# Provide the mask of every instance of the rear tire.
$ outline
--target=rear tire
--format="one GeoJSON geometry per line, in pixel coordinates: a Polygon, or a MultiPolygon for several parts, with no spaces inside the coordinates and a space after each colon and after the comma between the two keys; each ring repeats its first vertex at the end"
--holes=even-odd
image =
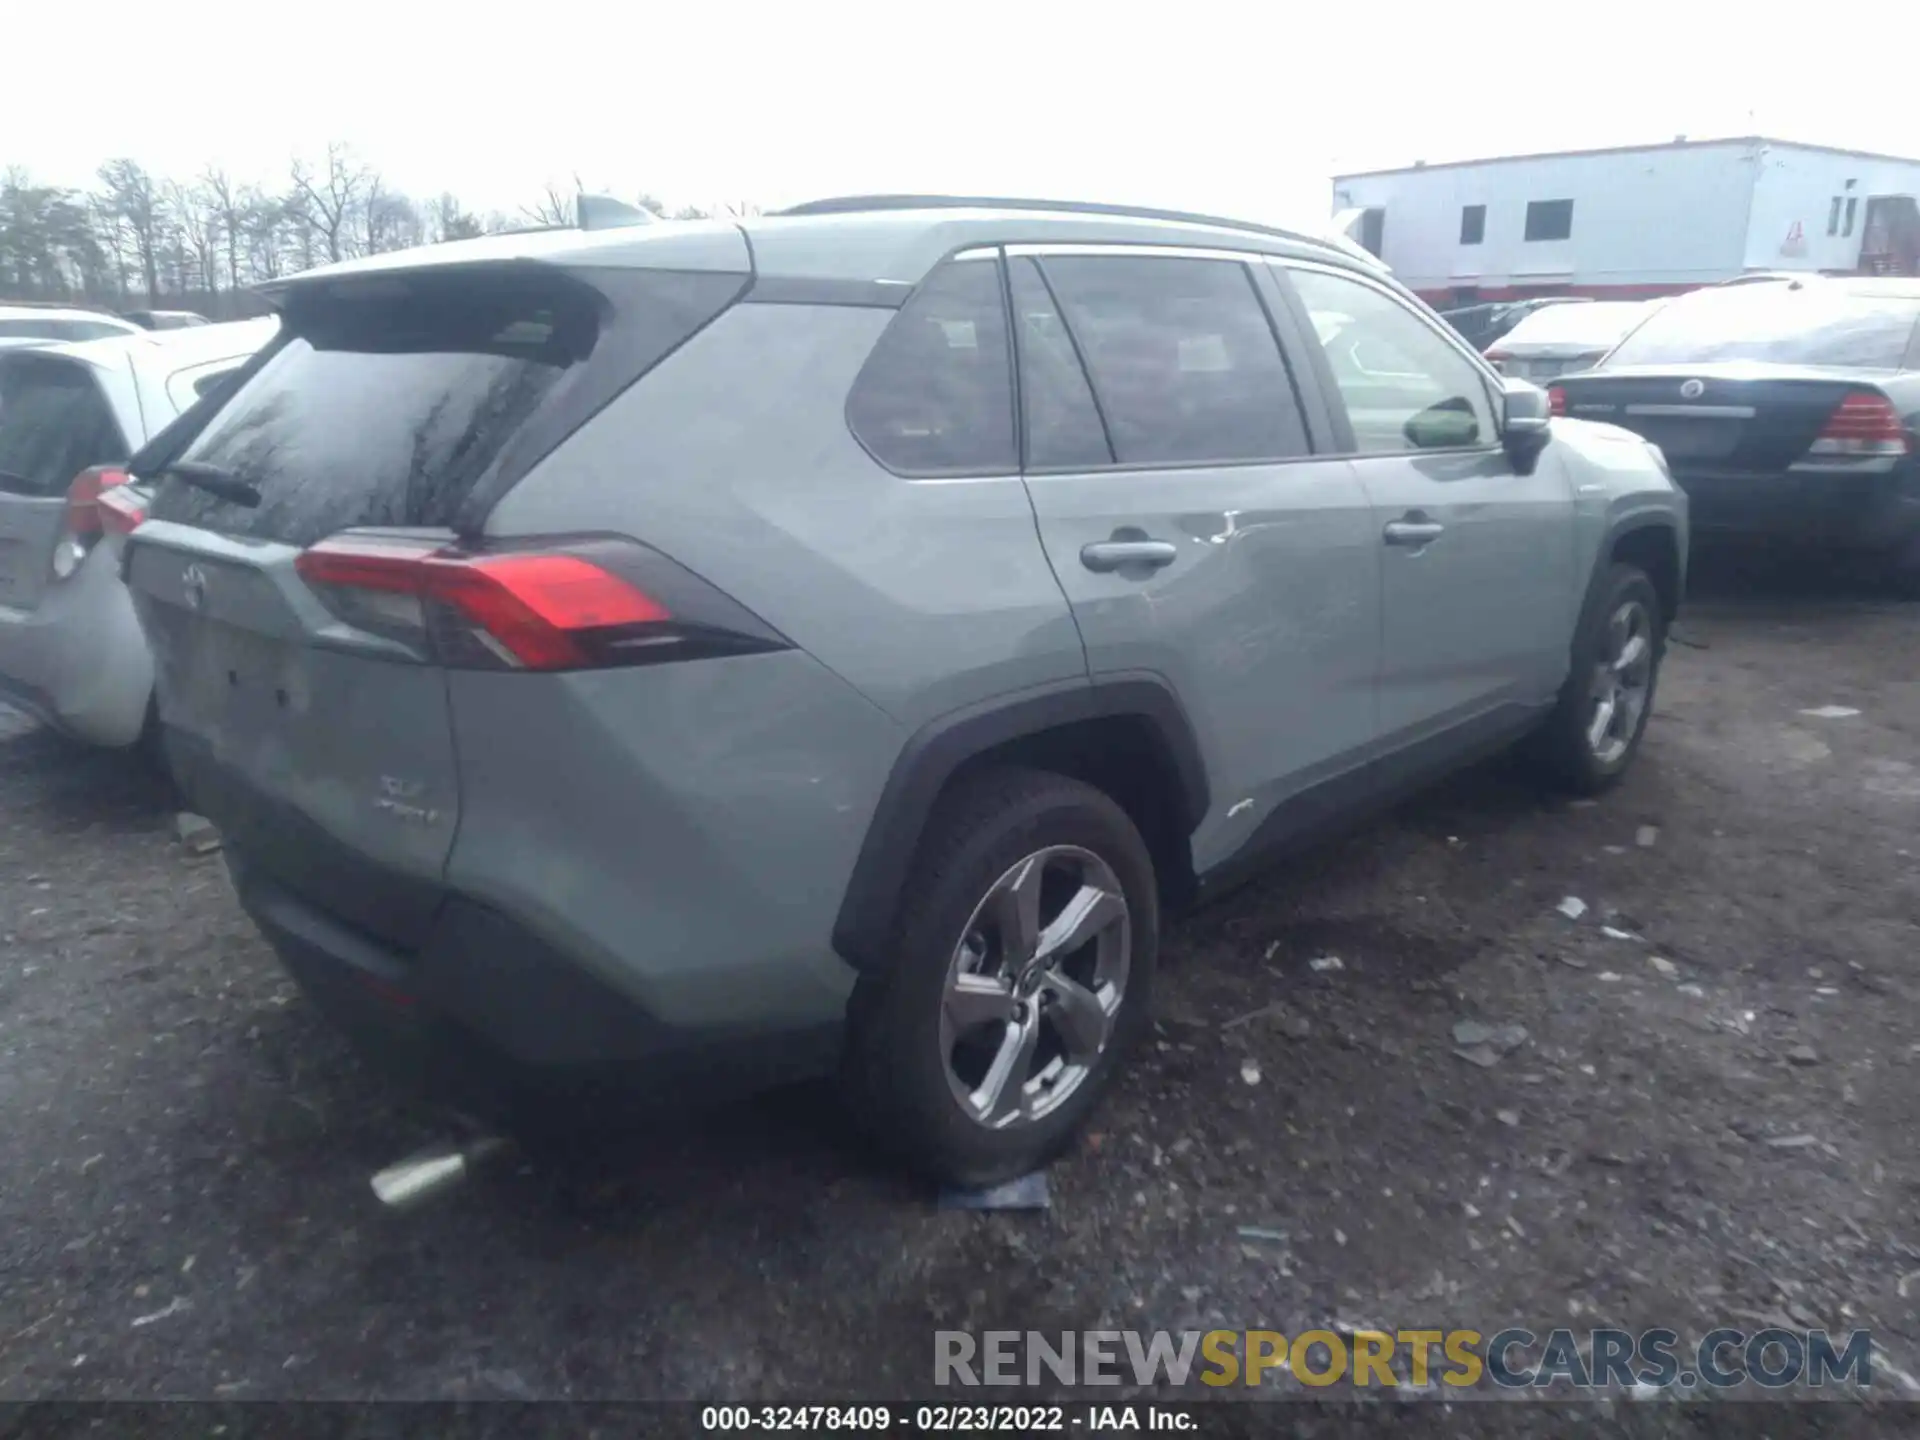
{"type": "Polygon", "coordinates": [[[1148,848],[1126,813],[1106,794],[1078,781],[1046,772],[1006,768],[959,780],[935,809],[907,882],[885,972],[861,979],[850,1004],[848,1043],[842,1078],[850,1106],[872,1136],[909,1165],[938,1181],[977,1187],[1029,1173],[1060,1153],[1098,1102],[1149,1020],[1158,938],[1158,894],[1148,848]]]}
{"type": "Polygon", "coordinates": [[[1573,646],[1571,668],[1554,710],[1530,741],[1530,757],[1548,782],[1582,796],[1596,795],[1616,785],[1636,755],[1653,708],[1659,670],[1665,652],[1666,625],[1657,590],[1646,572],[1630,564],[1613,564],[1604,578],[1598,602],[1584,618],[1573,646]]]}

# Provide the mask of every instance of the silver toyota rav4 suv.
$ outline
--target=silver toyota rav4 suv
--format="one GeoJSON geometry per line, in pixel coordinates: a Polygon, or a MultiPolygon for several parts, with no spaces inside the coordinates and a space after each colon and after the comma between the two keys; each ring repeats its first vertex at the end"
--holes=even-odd
{"type": "Polygon", "coordinates": [[[1199,216],[1065,204],[895,197],[826,202],[751,220],[493,237],[336,265],[277,285],[282,330],[222,403],[133,460],[155,499],[123,562],[152,646],[168,758],[189,799],[221,827],[240,900],[314,999],[382,1054],[470,1106],[514,1112],[528,1093],[595,1110],[609,1091],[681,1094],[833,1073],[877,1136],[932,1176],[983,1183],[1041,1163],[1072,1137],[1148,1023],[1162,915],[1228,885],[1259,861],[1513,741],[1580,792],[1615,781],[1639,744],[1687,561],[1686,509],[1656,448],[1618,428],[1550,418],[1541,391],[1502,379],[1393,279],[1332,242],[1199,216]]]}

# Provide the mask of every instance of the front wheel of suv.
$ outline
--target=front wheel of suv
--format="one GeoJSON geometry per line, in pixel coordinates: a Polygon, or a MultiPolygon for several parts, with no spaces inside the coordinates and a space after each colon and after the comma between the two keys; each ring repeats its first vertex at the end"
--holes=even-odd
{"type": "Polygon", "coordinates": [[[1651,712],[1666,639],[1663,608],[1653,583],[1645,571],[1628,564],[1613,564],[1606,573],[1597,603],[1585,618],[1572,648],[1572,667],[1553,712],[1533,738],[1533,756],[1551,780],[1580,795],[1599,794],[1617,782],[1637,752],[1651,712]]]}
{"type": "Polygon", "coordinates": [[[850,1102],[873,1136],[916,1168],[943,1182],[982,1186],[1030,1172],[1059,1153],[1096,1104],[1147,1021],[1157,955],[1158,907],[1153,864],[1138,830],[1117,803],[1092,786],[1058,775],[1009,767],[964,778],[941,800],[910,875],[885,972],[862,979],[853,997],[844,1074],[850,1102]]]}

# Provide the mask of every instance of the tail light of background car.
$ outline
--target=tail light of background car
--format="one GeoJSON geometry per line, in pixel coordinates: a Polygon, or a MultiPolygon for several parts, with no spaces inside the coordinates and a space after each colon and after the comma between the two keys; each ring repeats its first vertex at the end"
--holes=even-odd
{"type": "Polygon", "coordinates": [[[1809,448],[1807,456],[1844,458],[1899,457],[1909,453],[1910,447],[1900,416],[1886,396],[1874,391],[1856,391],[1843,398],[1809,448]]]}
{"type": "Polygon", "coordinates": [[[77,571],[94,543],[104,533],[126,533],[144,517],[137,503],[126,508],[115,503],[130,477],[124,470],[111,466],[96,466],[78,473],[68,488],[64,531],[53,553],[51,564],[55,579],[66,579],[77,571]],[[129,523],[124,523],[128,514],[137,516],[129,523]]]}
{"type": "Polygon", "coordinates": [[[1566,393],[1563,387],[1556,385],[1548,387],[1548,394],[1550,414],[1555,417],[1564,417],[1567,413],[1567,400],[1566,393]]]}
{"type": "Polygon", "coordinates": [[[1508,352],[1495,349],[1490,349],[1484,353],[1484,357],[1498,373],[1506,374],[1506,363],[1511,357],[1508,352]]]}
{"type": "Polygon", "coordinates": [[[737,603],[653,549],[621,537],[562,540],[532,548],[470,550],[369,533],[345,532],[317,543],[297,557],[294,569],[335,616],[356,629],[401,643],[427,659],[458,668],[558,671],[615,667],[788,648],[788,642],[737,603]]]}

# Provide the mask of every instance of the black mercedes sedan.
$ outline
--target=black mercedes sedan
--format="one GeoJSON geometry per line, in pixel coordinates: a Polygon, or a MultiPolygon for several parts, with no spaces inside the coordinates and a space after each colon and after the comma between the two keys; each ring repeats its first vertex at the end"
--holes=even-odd
{"type": "Polygon", "coordinates": [[[1549,391],[1555,414],[1621,425],[1656,443],[1689,500],[1695,538],[1779,543],[1853,555],[1882,569],[1906,591],[1920,591],[1920,279],[1808,276],[1712,287],[1682,296],[1655,309],[1590,371],[1557,379],[1549,391]]]}

